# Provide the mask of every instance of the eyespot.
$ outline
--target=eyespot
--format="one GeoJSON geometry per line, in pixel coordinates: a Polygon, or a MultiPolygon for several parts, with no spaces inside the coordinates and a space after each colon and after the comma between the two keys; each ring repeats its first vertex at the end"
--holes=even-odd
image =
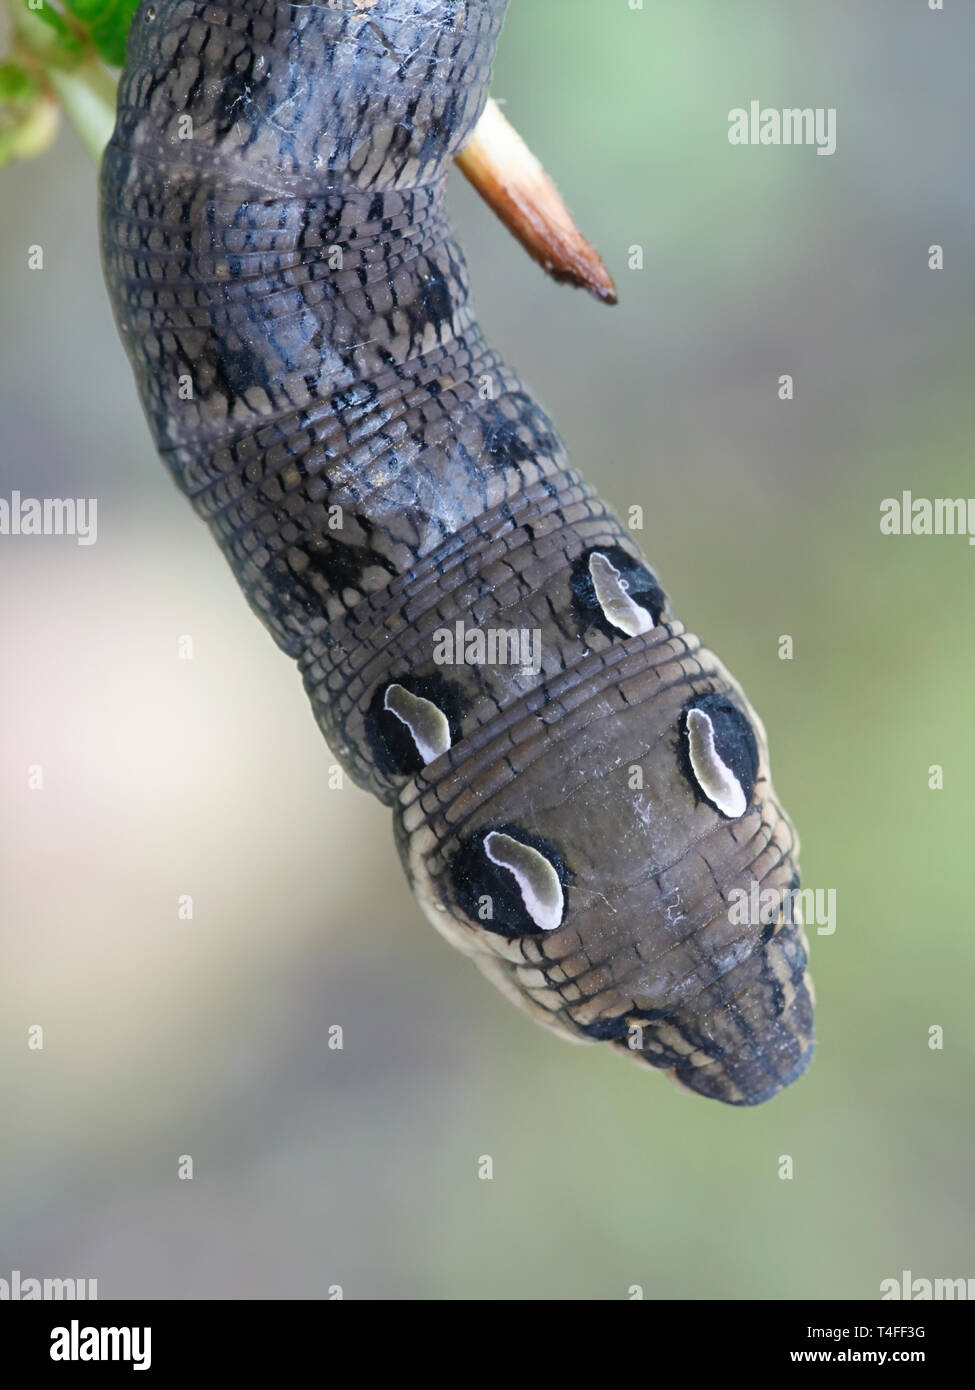
{"type": "Polygon", "coordinates": [[[461,847],[450,868],[458,903],[468,916],[485,929],[510,938],[556,930],[565,918],[566,890],[572,877],[554,846],[548,841],[516,827],[505,825],[478,834],[461,847]]]}
{"type": "Polygon", "coordinates": [[[666,597],[651,572],[618,545],[588,549],[574,562],[571,581],[575,609],[584,627],[595,626],[608,635],[629,637],[648,632],[658,625],[666,605],[666,597]]]}
{"type": "Polygon", "coordinates": [[[747,718],[731,700],[721,694],[713,694],[696,701],[685,710],[683,735],[690,778],[719,813],[736,820],[743,815],[750,804],[759,765],[759,754],[754,732],[747,718]]]}
{"type": "Polygon", "coordinates": [[[539,930],[555,930],[561,923],[564,912],[564,895],[561,882],[553,864],[543,853],[502,832],[490,832],[485,838],[483,844],[484,851],[491,863],[506,870],[514,877],[525,909],[539,930]]]}
{"type": "Polygon", "coordinates": [[[384,696],[384,710],[392,713],[407,727],[424,765],[430,763],[451,747],[451,740],[448,718],[433,701],[414,694],[401,685],[394,683],[386,688],[384,696]]]}
{"type": "Polygon", "coordinates": [[[402,677],[397,681],[380,686],[373,697],[366,721],[370,743],[383,771],[395,774],[415,774],[444,753],[461,737],[462,701],[457,687],[437,675],[423,677],[402,677]]]}
{"type": "Polygon", "coordinates": [[[145,11],[144,18],[146,23],[151,23],[156,19],[157,15],[156,7],[153,5],[148,5],[145,11]]]}

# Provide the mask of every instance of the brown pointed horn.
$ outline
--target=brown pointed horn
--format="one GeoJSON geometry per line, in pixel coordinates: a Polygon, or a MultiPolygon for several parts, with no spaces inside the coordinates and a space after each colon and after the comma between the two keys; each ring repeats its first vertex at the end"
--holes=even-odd
{"type": "Polygon", "coordinates": [[[615,285],[594,247],[582,236],[551,179],[493,100],[489,99],[468,144],[456,158],[456,164],[509,230],[553,279],[584,288],[609,305],[618,302],[615,285]]]}

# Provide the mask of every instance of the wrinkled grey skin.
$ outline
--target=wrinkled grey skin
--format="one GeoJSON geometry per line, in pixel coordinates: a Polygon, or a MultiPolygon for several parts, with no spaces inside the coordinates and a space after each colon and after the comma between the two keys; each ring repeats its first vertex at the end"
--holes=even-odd
{"type": "Polygon", "coordinates": [[[505,0],[377,0],[373,5],[157,0],[135,16],[115,132],[102,169],[102,238],[106,284],[160,454],[225,553],[249,602],[279,645],[298,662],[320,727],[351,777],[394,808],[397,843],[415,891],[435,925],[532,1016],[578,1041],[597,1040],[668,1073],[693,1091],[734,1104],[758,1104],[803,1073],[812,1053],[812,1012],[801,926],[734,925],[727,910],[732,889],[796,885],[796,838],[770,787],[764,729],[727,672],[675,618],[661,593],[654,630],[630,637],[607,624],[584,591],[586,556],[596,549],[626,563],[630,592],[654,583],[628,532],[572,470],[553,424],[483,338],[472,313],[465,264],[444,216],[448,162],[467,141],[484,103],[505,0]],[[732,820],[703,794],[687,762],[687,709],[712,695],[727,695],[758,755],[746,813],[732,820]],[[484,833],[501,827],[558,866],[565,912],[556,930],[539,930],[520,910],[517,884],[484,857],[484,833]],[[435,634],[461,620],[469,627],[541,630],[541,670],[435,662],[435,634]],[[451,747],[424,767],[382,701],[391,682],[431,699],[450,719],[451,747]],[[478,916],[485,902],[505,920],[478,916]]]}

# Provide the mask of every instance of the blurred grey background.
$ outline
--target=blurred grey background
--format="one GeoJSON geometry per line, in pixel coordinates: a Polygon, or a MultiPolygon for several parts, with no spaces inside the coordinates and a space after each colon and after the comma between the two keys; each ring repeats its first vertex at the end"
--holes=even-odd
{"type": "Polygon", "coordinates": [[[601,1048],[570,1048],[518,1013],[423,921],[393,852],[389,813],[357,789],[328,790],[329,762],[294,670],[250,614],[217,550],[154,456],[100,280],[93,167],[68,128],[45,158],[1,170],[2,494],[97,497],[98,544],[86,548],[65,537],[2,537],[2,970],[0,974],[0,1274],[97,1278],[101,1297],[323,1297],[337,1284],[348,1298],[624,1298],[634,1283],[650,1298],[878,1297],[885,1276],[975,1277],[972,1231],[972,825],[973,551],[962,538],[880,536],[879,502],[906,489],[930,498],[973,495],[973,188],[969,161],[975,9],[952,1],[933,14],[922,0],[769,2],[513,0],[492,88],[606,258],[621,290],[615,310],[549,283],[456,175],[452,198],[484,325],[553,413],[577,463],[618,508],[645,506],[643,544],[679,611],[740,677],[769,729],[777,788],[802,834],[804,883],[837,892],[837,932],[811,939],[820,1050],[809,1076],[767,1107],[741,1112],[689,1097],[601,1048]],[[766,106],[837,107],[837,153],[728,145],[728,111],[756,98],[766,106]],[[795,375],[795,402],[777,399],[779,374],[795,375]],[[27,271],[31,243],[45,246],[44,273],[27,271]],[[930,244],[945,246],[945,269],[928,270],[930,244]],[[795,659],[778,660],[779,635],[794,637],[795,659]],[[28,1050],[28,1027],[43,1025],[44,1050],[28,1050]],[[944,790],[927,789],[933,763],[944,765],[944,790]],[[193,920],[177,917],[179,895],[193,895],[193,920]],[[490,1154],[495,1178],[478,1180],[478,1156],[490,1154]],[[40,764],[44,790],[28,790],[28,766],[40,764]],[[180,1155],[194,1158],[193,1181],[178,1180],[180,1155]],[[944,1028],[944,1050],[928,1048],[930,1026],[944,1028]],[[193,636],[193,660],[177,659],[181,636],[193,636]],[[344,1028],[344,1050],[328,1049],[331,1026],[344,1028]],[[644,270],[627,269],[632,246],[643,247],[644,270]]]}

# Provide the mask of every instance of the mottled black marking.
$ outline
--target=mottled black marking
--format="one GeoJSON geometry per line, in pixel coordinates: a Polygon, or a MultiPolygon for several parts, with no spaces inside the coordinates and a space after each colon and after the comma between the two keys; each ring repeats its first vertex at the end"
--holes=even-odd
{"type": "Polygon", "coordinates": [[[641,1028],[645,1024],[667,1019],[667,1011],[662,1009],[643,1010],[634,1008],[622,1015],[598,1019],[587,1025],[577,1024],[577,1028],[595,1041],[604,1041],[629,1044],[631,1028],[641,1028]]]}
{"type": "Polygon", "coordinates": [[[435,265],[431,265],[423,283],[422,295],[418,307],[418,317],[413,316],[419,333],[426,324],[435,325],[438,341],[441,337],[443,325],[451,322],[453,311],[453,304],[449,287],[443,275],[435,265]]]}
{"type": "Polygon", "coordinates": [[[307,562],[307,568],[296,568],[298,580],[307,583],[303,576],[310,573],[321,577],[329,589],[340,593],[347,589],[361,589],[364,572],[371,568],[380,568],[392,576],[397,572],[388,559],[370,547],[350,544],[323,533],[317,540],[306,539],[301,550],[307,562]]]}

